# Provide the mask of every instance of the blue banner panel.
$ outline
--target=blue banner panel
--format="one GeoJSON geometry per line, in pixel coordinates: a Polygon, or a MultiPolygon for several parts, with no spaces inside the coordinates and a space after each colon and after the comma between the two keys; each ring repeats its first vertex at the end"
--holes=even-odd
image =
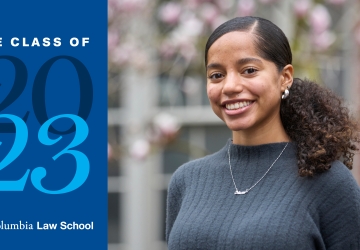
{"type": "Polygon", "coordinates": [[[0,10],[0,193],[1,200],[0,211],[0,249],[22,250],[27,249],[107,249],[107,1],[66,0],[58,1],[38,0],[34,1],[22,0],[20,1],[3,1],[0,10]]]}

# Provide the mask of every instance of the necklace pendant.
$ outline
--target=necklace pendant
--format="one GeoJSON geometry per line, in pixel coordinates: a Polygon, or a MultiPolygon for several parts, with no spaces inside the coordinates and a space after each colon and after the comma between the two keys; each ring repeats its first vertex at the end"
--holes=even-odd
{"type": "Polygon", "coordinates": [[[249,189],[244,190],[246,191],[240,191],[236,190],[234,194],[237,195],[242,195],[248,193],[249,189]]]}

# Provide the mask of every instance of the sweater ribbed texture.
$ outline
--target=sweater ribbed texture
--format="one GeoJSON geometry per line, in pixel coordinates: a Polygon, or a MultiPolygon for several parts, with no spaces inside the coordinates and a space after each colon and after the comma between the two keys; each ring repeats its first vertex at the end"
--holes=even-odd
{"type": "Polygon", "coordinates": [[[244,195],[234,195],[235,190],[229,168],[227,151],[230,144],[231,163],[233,175],[238,189],[242,191],[249,188],[259,180],[278,156],[284,147],[286,143],[274,143],[255,146],[233,145],[230,139],[225,146],[218,152],[200,159],[189,162],[179,167],[173,175],[168,189],[166,238],[169,250],[192,249],[274,249],[278,250],[299,249],[342,249],[351,250],[360,249],[360,189],[349,170],[339,161],[334,162],[330,170],[311,178],[298,176],[296,160],[296,146],[290,142],[284,152],[265,177],[248,193],[244,195]]]}

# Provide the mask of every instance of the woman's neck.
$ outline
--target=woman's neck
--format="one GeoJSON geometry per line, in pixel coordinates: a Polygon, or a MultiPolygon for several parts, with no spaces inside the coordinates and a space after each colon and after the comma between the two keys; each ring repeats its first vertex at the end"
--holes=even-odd
{"type": "Polygon", "coordinates": [[[282,142],[286,142],[291,141],[289,137],[286,133],[281,121],[278,123],[273,123],[263,127],[255,129],[243,130],[237,131],[233,131],[232,134],[233,143],[235,144],[252,146],[253,145],[258,145],[270,143],[282,142]]]}

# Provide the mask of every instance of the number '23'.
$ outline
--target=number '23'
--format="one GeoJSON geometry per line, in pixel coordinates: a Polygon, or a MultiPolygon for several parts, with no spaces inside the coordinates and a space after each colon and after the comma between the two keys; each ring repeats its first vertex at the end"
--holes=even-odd
{"type": "MultiPolygon", "coordinates": [[[[40,191],[49,194],[61,194],[73,191],[79,187],[84,183],[88,176],[90,168],[89,160],[85,154],[76,150],[72,150],[72,148],[77,146],[83,142],[87,138],[89,129],[86,122],[80,116],[69,114],[63,114],[51,118],[44,123],[40,128],[38,134],[38,138],[41,143],[45,145],[50,146],[61,140],[62,135],[55,139],[50,139],[48,136],[48,132],[50,127],[53,122],[61,118],[70,118],[75,124],[76,132],[74,137],[70,144],[57,154],[52,157],[54,161],[61,156],[65,154],[70,154],[75,158],[77,167],[75,175],[71,182],[67,186],[62,189],[54,191],[48,190],[41,185],[41,181],[46,175],[46,170],[42,167],[38,167],[33,170],[31,174],[31,183],[40,191]]],[[[8,114],[1,114],[0,118],[8,118],[14,123],[16,130],[14,143],[8,154],[0,163],[0,170],[5,168],[21,154],[26,145],[28,137],[28,130],[24,121],[20,118],[14,115],[8,114]]],[[[0,191],[23,191],[25,184],[30,172],[29,168],[21,179],[14,181],[0,181],[0,191]]]]}

